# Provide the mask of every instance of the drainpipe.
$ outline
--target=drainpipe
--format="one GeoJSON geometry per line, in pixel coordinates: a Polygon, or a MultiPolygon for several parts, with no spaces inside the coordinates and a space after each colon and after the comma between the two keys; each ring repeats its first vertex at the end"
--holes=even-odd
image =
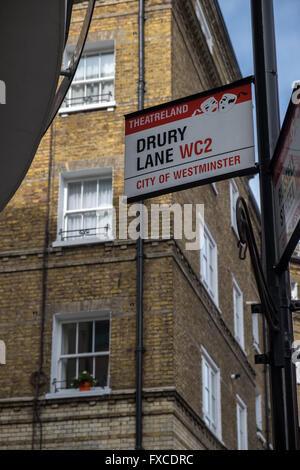
{"type": "MultiPolygon", "coordinates": [[[[143,368],[143,354],[144,350],[143,345],[143,255],[143,241],[142,237],[143,229],[142,225],[143,209],[142,200],[139,203],[139,215],[140,219],[139,226],[139,236],[137,242],[137,315],[136,338],[136,450],[142,450],[142,390],[143,368]]],[[[138,28],[139,30],[139,69],[138,92],[138,110],[144,109],[144,26],[144,0],[139,0],[138,28]]]]}

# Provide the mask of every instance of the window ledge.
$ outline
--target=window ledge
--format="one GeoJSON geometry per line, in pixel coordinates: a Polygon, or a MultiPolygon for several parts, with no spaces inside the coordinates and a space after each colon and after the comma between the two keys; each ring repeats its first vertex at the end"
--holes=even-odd
{"type": "Polygon", "coordinates": [[[99,103],[87,105],[81,105],[69,107],[61,107],[57,113],[63,117],[67,115],[78,112],[82,112],[87,111],[99,109],[107,109],[107,111],[112,111],[114,110],[116,106],[116,102],[114,101],[110,101],[112,102],[103,103],[99,103]]]}
{"type": "Polygon", "coordinates": [[[93,396],[97,396],[109,394],[112,390],[108,387],[100,388],[95,387],[88,391],[82,391],[70,389],[71,390],[65,390],[60,392],[56,392],[48,393],[45,395],[45,399],[59,399],[85,397],[93,396]]]}
{"type": "Polygon", "coordinates": [[[254,341],[253,346],[258,354],[261,354],[261,351],[258,345],[257,346],[257,342],[256,344],[254,341]]]}
{"type": "Polygon", "coordinates": [[[99,243],[113,242],[115,238],[110,237],[106,238],[101,238],[91,237],[90,239],[74,240],[65,241],[57,240],[52,243],[52,247],[62,247],[66,246],[67,247],[72,246],[85,245],[99,243]]]}

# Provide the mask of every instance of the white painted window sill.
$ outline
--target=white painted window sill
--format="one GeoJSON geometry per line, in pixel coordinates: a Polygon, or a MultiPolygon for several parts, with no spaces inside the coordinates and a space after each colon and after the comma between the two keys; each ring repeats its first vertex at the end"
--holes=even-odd
{"type": "Polygon", "coordinates": [[[95,387],[88,391],[80,391],[77,389],[71,389],[58,392],[47,393],[45,396],[45,399],[59,399],[85,397],[96,396],[100,396],[109,394],[112,390],[108,387],[100,388],[95,387]]]}
{"type": "Polygon", "coordinates": [[[111,101],[111,102],[102,103],[98,103],[87,105],[82,105],[67,107],[61,107],[58,112],[58,114],[62,117],[77,112],[82,112],[91,110],[102,109],[107,109],[107,111],[112,111],[114,110],[116,106],[116,102],[115,101],[111,101]]]}
{"type": "Polygon", "coordinates": [[[78,240],[69,240],[65,241],[57,240],[52,243],[53,248],[54,247],[67,247],[72,246],[85,245],[98,243],[102,243],[111,242],[115,239],[111,237],[103,238],[92,237],[88,239],[86,238],[78,240]]]}

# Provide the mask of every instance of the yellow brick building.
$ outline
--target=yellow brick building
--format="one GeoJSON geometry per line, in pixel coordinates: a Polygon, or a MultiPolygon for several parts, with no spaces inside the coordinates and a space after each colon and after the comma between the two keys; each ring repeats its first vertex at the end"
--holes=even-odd
{"type": "MultiPolygon", "coordinates": [[[[299,300],[300,273],[300,257],[299,244],[295,251],[291,260],[290,267],[291,296],[292,300],[299,300]]],[[[294,341],[299,343],[300,339],[300,316],[299,312],[294,312],[293,316],[294,336],[294,341]]],[[[300,362],[296,366],[296,373],[297,389],[298,399],[299,419],[300,421],[300,362]]],[[[300,343],[294,345],[295,349],[300,343]]]]}
{"type": "MultiPolygon", "coordinates": [[[[6,344],[6,365],[0,365],[0,449],[134,449],[136,444],[136,317],[137,249],[135,240],[114,238],[111,228],[113,207],[117,209],[124,190],[124,115],[138,109],[138,0],[98,0],[96,4],[85,51],[67,99],[41,143],[36,156],[20,188],[0,216],[0,337],[6,344]],[[71,388],[72,377],[86,368],[98,378],[98,386],[86,393],[71,388]],[[36,378],[41,366],[42,371],[38,388],[36,378]]],[[[248,202],[255,229],[259,235],[259,219],[247,178],[237,178],[156,198],[150,202],[205,204],[205,234],[211,250],[210,266],[214,276],[209,282],[201,274],[204,253],[186,251],[184,242],[173,237],[144,241],[143,423],[142,444],[144,449],[263,449],[270,438],[270,409],[263,367],[254,365],[254,355],[263,351],[262,319],[251,315],[251,303],[260,302],[249,260],[241,262],[238,256],[236,228],[232,215],[237,194],[242,195],[248,202]]],[[[217,2],[213,0],[145,0],[145,108],[238,80],[241,76],[217,2]]],[[[75,46],[88,2],[76,2],[65,57],[65,67],[75,46]]]]}

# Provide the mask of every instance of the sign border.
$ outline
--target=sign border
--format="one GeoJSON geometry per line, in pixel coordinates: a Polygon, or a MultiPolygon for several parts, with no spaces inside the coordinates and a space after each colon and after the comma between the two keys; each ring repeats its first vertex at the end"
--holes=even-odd
{"type": "MultiPolygon", "coordinates": [[[[191,182],[170,188],[166,188],[142,195],[127,197],[127,203],[131,203],[148,199],[150,199],[167,194],[169,194],[216,182],[236,177],[251,175],[253,175],[259,172],[258,164],[256,163],[254,167],[249,168],[229,173],[222,175],[191,182]]],[[[124,115],[125,121],[145,114],[154,112],[167,107],[177,105],[217,93],[251,83],[255,84],[255,77],[252,75],[231,83],[195,94],[147,108],[124,115]]]]}
{"type": "MultiPolygon", "coordinates": [[[[280,153],[284,144],[284,140],[286,136],[286,132],[290,125],[291,118],[293,114],[294,109],[300,105],[295,105],[292,100],[292,96],[295,90],[300,87],[296,87],[292,92],[290,100],[283,123],[280,132],[275,148],[272,159],[269,165],[269,170],[272,174],[273,182],[274,180],[274,174],[275,166],[280,155],[280,153]]],[[[289,241],[279,260],[278,246],[276,248],[277,252],[277,256],[275,268],[278,272],[286,269],[289,263],[296,246],[299,240],[300,236],[300,220],[299,220],[289,241]]],[[[277,214],[274,215],[277,217],[277,214]]]]}

